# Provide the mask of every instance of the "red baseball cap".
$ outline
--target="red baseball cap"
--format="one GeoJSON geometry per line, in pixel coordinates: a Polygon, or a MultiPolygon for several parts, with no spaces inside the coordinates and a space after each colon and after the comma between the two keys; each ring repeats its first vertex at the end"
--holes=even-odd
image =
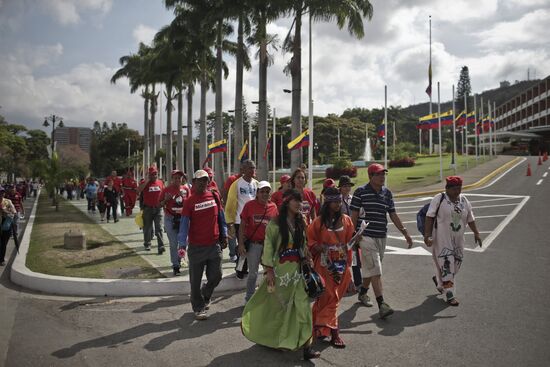
{"type": "Polygon", "coordinates": [[[183,177],[186,177],[185,173],[183,171],[179,170],[172,170],[171,175],[172,176],[179,175],[183,177]]]}
{"type": "Polygon", "coordinates": [[[447,177],[446,178],[446,186],[449,187],[458,186],[462,186],[463,182],[462,178],[459,176],[449,176],[447,177]]]}
{"type": "Polygon", "coordinates": [[[382,172],[388,172],[388,170],[384,168],[384,166],[380,164],[376,163],[375,163],[368,165],[368,173],[369,175],[376,174],[382,172]]]}
{"type": "Polygon", "coordinates": [[[291,177],[290,176],[285,174],[280,177],[280,183],[281,185],[289,181],[291,177]]]}
{"type": "Polygon", "coordinates": [[[335,182],[334,180],[330,178],[326,178],[324,181],[323,186],[324,189],[331,187],[335,187],[335,182]]]}

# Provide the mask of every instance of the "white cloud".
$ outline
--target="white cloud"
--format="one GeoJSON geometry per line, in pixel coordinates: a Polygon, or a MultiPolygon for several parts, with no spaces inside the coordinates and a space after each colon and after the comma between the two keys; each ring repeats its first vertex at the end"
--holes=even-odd
{"type": "Polygon", "coordinates": [[[45,10],[52,16],[62,25],[71,25],[80,23],[81,19],[81,13],[91,10],[92,11],[98,11],[101,13],[105,14],[109,12],[112,6],[112,0],[43,0],[41,3],[45,10]]]}
{"type": "Polygon", "coordinates": [[[519,19],[514,21],[498,23],[488,30],[479,32],[477,36],[481,39],[479,45],[486,48],[492,49],[505,46],[517,45],[524,46],[528,44],[540,45],[544,44],[548,45],[548,19],[550,19],[550,9],[538,9],[523,16],[519,19]]]}
{"type": "Polygon", "coordinates": [[[141,24],[138,25],[138,26],[134,28],[133,33],[132,31],[133,36],[137,43],[141,42],[145,44],[150,45],[151,44],[154,37],[157,32],[157,30],[151,27],[141,24]]]}

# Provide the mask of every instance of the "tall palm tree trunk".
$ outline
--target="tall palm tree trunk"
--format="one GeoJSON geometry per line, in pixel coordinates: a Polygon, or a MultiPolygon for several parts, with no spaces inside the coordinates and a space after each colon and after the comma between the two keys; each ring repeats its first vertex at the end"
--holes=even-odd
{"type": "MultiPolygon", "coordinates": [[[[214,142],[223,139],[223,129],[222,96],[222,69],[223,65],[222,50],[222,37],[223,39],[222,31],[223,21],[219,19],[217,26],[217,36],[216,59],[216,85],[215,104],[216,118],[215,123],[214,142]]],[[[225,168],[223,162],[223,154],[214,154],[215,170],[215,180],[219,187],[223,186],[225,174],[225,168]]]]}
{"type": "Polygon", "coordinates": [[[201,83],[201,89],[200,94],[201,92],[200,113],[200,137],[199,160],[200,160],[199,165],[206,159],[207,151],[206,111],[206,97],[208,86],[207,76],[204,73],[201,83]]]}
{"type": "MultiPolygon", "coordinates": [[[[293,49],[293,55],[291,63],[292,89],[291,128],[291,140],[297,137],[301,132],[301,43],[302,7],[301,9],[302,3],[300,0],[297,5],[295,13],[296,20],[295,23],[295,31],[293,49]]],[[[291,152],[291,172],[298,168],[302,164],[301,149],[296,149],[291,152]]]]}
{"type": "Polygon", "coordinates": [[[173,168],[173,161],[172,138],[172,111],[173,107],[172,102],[173,97],[172,94],[173,87],[171,83],[167,83],[166,88],[167,100],[166,105],[167,116],[166,123],[166,132],[167,136],[166,141],[166,150],[165,148],[166,156],[166,177],[170,177],[169,175],[173,168]]]}
{"type": "Polygon", "coordinates": [[[176,169],[184,171],[184,164],[183,155],[184,157],[183,148],[183,129],[182,125],[183,121],[183,88],[180,86],[178,89],[178,93],[177,97],[178,101],[177,132],[177,137],[176,160],[176,169]]]}
{"type": "Polygon", "coordinates": [[[150,86],[146,85],[145,90],[142,94],[144,101],[144,150],[143,154],[145,158],[143,170],[143,177],[145,177],[145,173],[147,168],[150,164],[150,143],[149,120],[149,87],[150,86]]]}
{"type": "Polygon", "coordinates": [[[150,106],[150,124],[149,128],[150,136],[150,164],[156,163],[156,146],[155,125],[155,116],[157,109],[157,101],[158,95],[155,94],[155,84],[153,84],[152,88],[150,106]]]}
{"type": "Polygon", "coordinates": [[[258,160],[257,164],[258,170],[258,176],[260,180],[268,180],[268,160],[263,157],[267,142],[267,79],[267,69],[268,65],[266,37],[266,22],[264,14],[262,14],[261,24],[259,24],[260,30],[260,46],[259,69],[259,104],[258,139],[257,154],[258,160]]]}
{"type": "Polygon", "coordinates": [[[243,133],[243,74],[244,68],[243,55],[245,51],[244,46],[243,14],[239,15],[238,30],[238,48],[236,58],[236,83],[234,115],[235,116],[234,123],[234,134],[233,157],[233,162],[234,172],[240,172],[240,165],[239,154],[241,149],[244,144],[243,133]]]}
{"type": "Polygon", "coordinates": [[[194,157],[193,134],[193,116],[192,112],[193,100],[194,87],[192,84],[188,86],[187,93],[187,169],[188,177],[191,178],[194,172],[194,157]]]}

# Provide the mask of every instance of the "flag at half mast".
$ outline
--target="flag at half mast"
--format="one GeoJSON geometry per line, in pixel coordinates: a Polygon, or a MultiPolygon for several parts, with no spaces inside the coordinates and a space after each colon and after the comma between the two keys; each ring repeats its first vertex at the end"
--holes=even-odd
{"type": "Polygon", "coordinates": [[[307,129],[303,132],[297,137],[289,143],[287,145],[288,150],[290,151],[304,147],[310,146],[309,145],[309,129],[307,129]]]}

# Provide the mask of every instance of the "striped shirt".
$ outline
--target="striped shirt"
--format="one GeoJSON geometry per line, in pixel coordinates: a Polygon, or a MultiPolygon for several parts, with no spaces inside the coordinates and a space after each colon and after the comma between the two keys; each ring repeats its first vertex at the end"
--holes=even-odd
{"type": "Polygon", "coordinates": [[[362,235],[375,238],[385,238],[387,235],[387,224],[388,222],[386,213],[390,213],[395,212],[395,208],[392,194],[390,190],[383,186],[378,194],[369,183],[366,184],[356,189],[353,195],[350,207],[352,211],[360,211],[358,223],[364,220],[369,223],[362,235]]]}

